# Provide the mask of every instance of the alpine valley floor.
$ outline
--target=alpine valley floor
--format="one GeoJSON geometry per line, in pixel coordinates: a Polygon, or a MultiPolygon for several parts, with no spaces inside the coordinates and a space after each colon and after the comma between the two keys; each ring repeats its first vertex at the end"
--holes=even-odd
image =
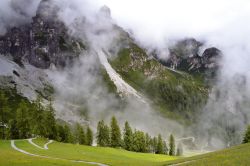
{"type": "Polygon", "coordinates": [[[34,165],[41,166],[53,166],[58,165],[62,166],[85,165],[110,166],[137,166],[178,165],[210,166],[215,165],[231,166],[238,165],[242,165],[247,166],[250,162],[250,144],[245,144],[222,150],[192,157],[173,157],[166,155],[130,152],[125,150],[119,149],[100,147],[91,147],[89,146],[61,143],[44,139],[29,139],[25,140],[0,140],[0,165],[7,166],[30,166],[34,165]]]}
{"type": "Polygon", "coordinates": [[[141,165],[146,166],[159,165],[163,165],[166,161],[173,160],[177,159],[177,157],[173,157],[166,155],[161,155],[145,153],[138,153],[126,151],[126,150],[110,148],[100,147],[95,147],[62,143],[54,141],[46,145],[49,141],[45,139],[34,139],[32,140],[16,140],[0,141],[0,165],[7,166],[30,166],[34,165],[38,166],[71,165],[82,165],[117,166],[130,166],[141,165]],[[44,148],[47,146],[48,149],[44,148]]]}

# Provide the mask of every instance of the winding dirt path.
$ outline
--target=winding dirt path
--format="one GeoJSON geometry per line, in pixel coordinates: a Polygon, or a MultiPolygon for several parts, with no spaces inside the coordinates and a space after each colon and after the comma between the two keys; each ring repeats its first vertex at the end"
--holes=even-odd
{"type": "Polygon", "coordinates": [[[44,146],[45,147],[42,147],[36,144],[31,140],[35,139],[37,138],[31,138],[27,140],[29,141],[28,142],[34,146],[40,149],[47,150],[48,150],[48,145],[53,142],[53,140],[49,140],[44,146]]]}
{"type": "Polygon", "coordinates": [[[49,140],[44,146],[44,149],[48,150],[48,148],[49,150],[48,145],[53,142],[53,140],[49,140]]]}
{"type": "Polygon", "coordinates": [[[190,160],[192,161],[179,162],[181,163],[173,164],[168,165],[170,166],[178,166],[190,163],[198,160],[190,160]]]}
{"type": "MultiPolygon", "coordinates": [[[[89,164],[93,165],[104,166],[108,166],[108,165],[100,163],[95,162],[91,162],[82,160],[73,160],[60,158],[47,156],[35,154],[28,152],[19,148],[15,145],[15,140],[11,140],[11,147],[15,150],[27,155],[37,157],[51,159],[58,160],[62,160],[72,162],[77,162],[89,164]]],[[[33,145],[40,149],[46,149],[39,146],[32,142],[32,139],[28,139],[29,142],[33,145]]],[[[45,147],[45,145],[47,146],[48,144],[52,142],[53,141],[50,141],[43,146],[45,147]]]]}

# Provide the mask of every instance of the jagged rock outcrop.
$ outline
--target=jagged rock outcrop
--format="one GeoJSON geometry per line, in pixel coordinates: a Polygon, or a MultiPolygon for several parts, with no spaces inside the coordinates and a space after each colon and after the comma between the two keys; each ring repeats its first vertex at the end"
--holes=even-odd
{"type": "Polygon", "coordinates": [[[4,36],[0,36],[0,54],[5,55],[11,55],[14,61],[21,66],[23,61],[28,61],[32,65],[36,67],[46,69],[52,64],[57,66],[64,67],[68,63],[72,62],[74,58],[78,56],[84,47],[83,43],[79,40],[68,36],[67,34],[67,30],[63,23],[57,19],[56,6],[52,5],[50,0],[42,0],[39,6],[35,17],[33,17],[31,24],[13,28],[8,30],[8,31],[4,36]]]}
{"type": "Polygon", "coordinates": [[[184,39],[186,40],[179,41],[174,47],[170,48],[169,49],[170,53],[170,57],[167,61],[163,62],[165,65],[174,69],[179,70],[185,71],[191,73],[204,73],[209,74],[211,77],[215,74],[219,67],[219,60],[221,57],[221,51],[218,49],[214,47],[208,48],[201,54],[199,53],[200,49],[200,48],[203,44],[201,42],[197,41],[194,39],[184,39]]]}

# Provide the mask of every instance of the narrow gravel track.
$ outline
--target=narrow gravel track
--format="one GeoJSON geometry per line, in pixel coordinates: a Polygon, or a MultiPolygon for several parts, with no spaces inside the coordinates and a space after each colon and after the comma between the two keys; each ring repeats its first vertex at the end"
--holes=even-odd
{"type": "Polygon", "coordinates": [[[198,160],[190,160],[192,161],[187,161],[175,164],[167,165],[170,166],[178,166],[190,163],[198,160]]]}
{"type": "Polygon", "coordinates": [[[47,150],[48,150],[48,145],[53,142],[53,140],[49,140],[44,146],[45,147],[42,147],[36,144],[31,140],[35,139],[37,138],[31,138],[27,140],[29,141],[28,142],[34,146],[40,149],[47,150]]]}
{"type": "Polygon", "coordinates": [[[49,150],[48,145],[53,142],[53,140],[49,140],[44,146],[44,149],[48,150],[48,148],[49,150]]]}
{"type": "MultiPolygon", "coordinates": [[[[60,158],[54,157],[45,156],[31,153],[26,151],[19,148],[15,145],[15,140],[11,140],[11,147],[15,150],[27,155],[37,157],[51,159],[58,160],[62,160],[72,162],[77,162],[89,164],[93,165],[104,166],[108,166],[108,165],[100,163],[95,162],[91,162],[82,160],[72,160],[60,158]]],[[[33,144],[31,143],[32,141],[32,140],[31,138],[31,142],[29,141],[30,139],[28,139],[28,140],[31,144],[37,147],[37,148],[40,147],[39,149],[42,149],[40,148],[45,149],[41,147],[33,143],[33,144]]],[[[50,141],[51,144],[50,140],[48,143],[47,142],[44,146],[47,144],[47,146],[50,141]]]]}

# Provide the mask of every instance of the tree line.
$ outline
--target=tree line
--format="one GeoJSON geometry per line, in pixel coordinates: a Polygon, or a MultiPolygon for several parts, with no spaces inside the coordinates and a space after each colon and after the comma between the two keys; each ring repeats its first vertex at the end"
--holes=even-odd
{"type": "MultiPolygon", "coordinates": [[[[0,90],[0,137],[3,139],[24,139],[34,137],[42,137],[55,140],[60,142],[71,143],[75,143],[92,146],[94,137],[93,131],[91,129],[88,125],[82,125],[78,123],[73,125],[65,122],[60,122],[55,119],[55,110],[53,109],[52,102],[50,102],[46,105],[42,105],[42,98],[39,94],[36,100],[32,102],[20,96],[7,94],[0,90]]],[[[105,124],[103,120],[99,121],[97,125],[96,141],[98,146],[106,147],[121,148],[129,151],[160,154],[177,155],[182,155],[183,151],[181,146],[176,147],[174,136],[170,135],[167,142],[160,133],[155,137],[151,137],[149,134],[142,131],[131,128],[130,124],[126,121],[122,132],[116,118],[113,116],[110,121],[110,125],[105,124]]]]}
{"type": "Polygon", "coordinates": [[[42,98],[39,94],[35,101],[31,102],[24,98],[19,96],[12,91],[10,95],[6,91],[0,91],[0,138],[5,139],[24,139],[34,137],[43,137],[61,142],[70,143],[77,143],[87,145],[92,145],[93,141],[93,133],[89,126],[84,127],[79,124],[71,125],[65,122],[58,122],[55,118],[55,110],[53,109],[52,102],[49,102],[46,106],[42,105],[42,98]],[[11,94],[16,94],[12,96],[11,94]]]}
{"type": "Polygon", "coordinates": [[[99,121],[97,127],[96,141],[98,146],[105,147],[122,148],[127,150],[130,151],[148,153],[163,154],[167,154],[172,156],[177,155],[182,155],[183,151],[183,150],[180,144],[177,148],[176,148],[174,135],[170,134],[168,143],[163,139],[161,134],[160,134],[156,137],[151,137],[148,133],[144,133],[143,131],[132,129],[127,121],[125,122],[123,132],[121,132],[121,131],[116,118],[113,115],[110,122],[110,126],[106,124],[103,120],[99,121]]]}

